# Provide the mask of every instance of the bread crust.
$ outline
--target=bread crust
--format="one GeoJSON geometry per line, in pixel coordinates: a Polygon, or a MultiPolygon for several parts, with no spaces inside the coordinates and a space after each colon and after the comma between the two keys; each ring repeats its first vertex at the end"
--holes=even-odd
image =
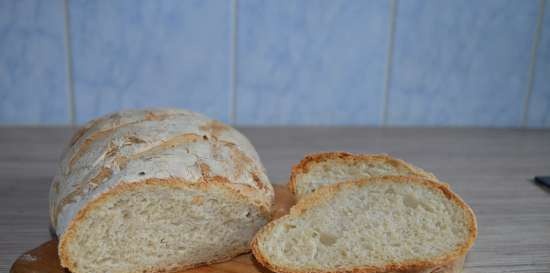
{"type": "Polygon", "coordinates": [[[466,256],[477,237],[477,221],[473,211],[460,197],[450,190],[447,185],[420,177],[406,176],[382,176],[338,183],[322,187],[317,191],[304,197],[292,208],[289,214],[269,223],[258,231],[251,242],[252,253],[259,263],[271,270],[280,273],[342,273],[346,272],[363,273],[391,273],[395,272],[410,273],[443,273],[460,272],[466,256]],[[275,264],[261,252],[258,241],[264,236],[272,230],[276,224],[290,217],[300,216],[309,209],[322,202],[330,200],[335,194],[345,188],[365,185],[378,182],[413,183],[424,185],[430,188],[440,191],[450,200],[466,211],[468,222],[469,235],[466,241],[459,247],[453,251],[444,255],[431,259],[428,261],[419,259],[400,263],[390,263],[382,267],[369,266],[344,268],[333,271],[329,271],[306,269],[299,269],[289,268],[275,264]]]}
{"type": "MultiPolygon", "coordinates": [[[[155,183],[203,188],[216,187],[225,189],[231,198],[242,201],[259,209],[265,219],[269,219],[270,211],[273,204],[274,192],[256,151],[247,139],[235,129],[197,113],[176,109],[145,109],[119,112],[90,121],[75,133],[65,151],[57,174],[52,183],[50,190],[50,220],[60,240],[59,254],[62,264],[75,271],[74,263],[70,259],[65,247],[74,235],[74,229],[93,207],[112,195],[141,185],[155,183]]],[[[235,253],[228,253],[228,259],[247,250],[236,250],[235,253]]],[[[181,265],[177,269],[194,267],[191,265],[181,265]]],[[[155,272],[166,272],[164,268],[158,268],[155,272]]]]}
{"type": "Polygon", "coordinates": [[[292,167],[288,185],[291,192],[295,195],[297,195],[297,176],[308,172],[311,165],[322,162],[332,160],[341,160],[351,164],[359,162],[383,162],[391,165],[397,168],[403,168],[408,170],[412,176],[424,177],[431,180],[438,181],[437,177],[433,174],[410,164],[400,159],[392,157],[386,154],[353,154],[348,152],[338,151],[333,152],[325,152],[308,154],[297,164],[292,167]]]}

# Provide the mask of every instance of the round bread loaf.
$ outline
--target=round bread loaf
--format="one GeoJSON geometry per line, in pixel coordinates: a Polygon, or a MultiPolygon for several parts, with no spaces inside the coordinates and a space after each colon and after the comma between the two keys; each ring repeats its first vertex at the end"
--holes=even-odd
{"type": "Polygon", "coordinates": [[[255,232],[269,220],[274,193],[256,151],[247,139],[236,130],[222,123],[189,111],[173,109],[126,110],[90,121],[76,132],[63,154],[58,172],[52,183],[50,193],[50,213],[51,223],[59,238],[59,255],[63,266],[75,273],[112,272],[163,272],[180,270],[204,264],[222,261],[249,250],[249,242],[255,232]]]}

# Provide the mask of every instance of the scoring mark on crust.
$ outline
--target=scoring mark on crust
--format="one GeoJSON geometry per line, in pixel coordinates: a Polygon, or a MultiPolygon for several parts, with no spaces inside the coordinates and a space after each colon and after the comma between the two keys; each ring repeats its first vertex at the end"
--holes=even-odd
{"type": "Polygon", "coordinates": [[[90,190],[93,190],[106,181],[111,177],[113,173],[112,169],[105,167],[101,167],[100,171],[99,172],[95,177],[90,180],[88,184],[90,185],[90,190]]]}
{"type": "Polygon", "coordinates": [[[203,125],[199,126],[199,129],[204,131],[208,133],[212,138],[218,139],[223,132],[228,130],[231,128],[230,127],[218,121],[214,120],[212,120],[203,125]]]}
{"type": "Polygon", "coordinates": [[[106,182],[110,178],[112,177],[113,172],[111,168],[102,167],[99,171],[93,178],[89,179],[84,179],[85,183],[77,184],[73,191],[72,191],[62,198],[55,205],[53,219],[55,226],[57,223],[58,217],[61,211],[67,204],[76,202],[78,198],[82,196],[87,192],[91,191],[95,189],[100,185],[106,182]],[[89,189],[85,189],[87,185],[89,189]]]}
{"type": "MultiPolygon", "coordinates": [[[[82,155],[88,151],[92,143],[97,140],[107,136],[110,136],[114,131],[123,127],[131,126],[137,124],[147,121],[161,121],[173,116],[184,115],[186,114],[182,113],[153,113],[152,111],[148,111],[143,118],[129,122],[123,123],[120,122],[122,117],[119,113],[115,113],[111,115],[106,119],[100,118],[93,122],[90,126],[91,127],[81,128],[77,133],[81,135],[74,136],[72,141],[75,143],[85,134],[85,132],[94,126],[98,123],[105,120],[113,120],[112,122],[113,126],[93,133],[84,140],[77,150],[71,157],[69,164],[69,170],[71,170],[76,162],[82,157],[82,155]]],[[[133,139],[129,139],[129,141],[138,141],[136,143],[140,143],[141,139],[135,138],[133,139]]]]}

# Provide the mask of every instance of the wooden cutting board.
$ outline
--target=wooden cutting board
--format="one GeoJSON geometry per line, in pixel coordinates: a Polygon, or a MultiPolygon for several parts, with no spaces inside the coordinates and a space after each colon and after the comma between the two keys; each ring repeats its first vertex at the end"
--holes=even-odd
{"type": "MultiPolygon", "coordinates": [[[[53,239],[23,254],[15,261],[9,273],[70,273],[61,267],[57,251],[57,240],[53,239]]],[[[258,264],[251,254],[243,254],[227,262],[199,267],[191,270],[183,271],[186,273],[233,273],[237,272],[248,273],[263,273],[272,272],[258,264]]],[[[289,208],[294,204],[294,200],[286,185],[275,185],[275,207],[273,213],[274,218],[278,218],[288,213],[289,208]]]]}

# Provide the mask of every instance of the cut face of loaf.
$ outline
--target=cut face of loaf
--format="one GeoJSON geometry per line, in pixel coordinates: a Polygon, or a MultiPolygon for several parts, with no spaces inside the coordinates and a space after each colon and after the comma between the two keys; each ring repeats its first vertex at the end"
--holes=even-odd
{"type": "Polygon", "coordinates": [[[341,183],[323,187],[299,201],[291,210],[290,214],[268,224],[257,233],[252,243],[253,254],[261,264],[276,272],[441,272],[458,272],[463,258],[472,245],[477,235],[476,221],[473,212],[461,199],[442,184],[416,177],[393,177],[389,176],[341,183]]]}
{"type": "Polygon", "coordinates": [[[70,255],[69,266],[79,272],[131,272],[156,271],[161,268],[166,271],[181,270],[202,264],[223,261],[249,250],[250,239],[260,227],[266,224],[265,216],[260,209],[237,194],[225,188],[214,185],[187,185],[184,181],[170,180],[166,181],[153,179],[115,189],[90,205],[85,217],[74,225],[65,235],[73,239],[69,242],[61,245],[61,252],[70,255]]]}
{"type": "Polygon", "coordinates": [[[437,181],[437,179],[434,175],[403,161],[384,154],[366,154],[358,155],[342,152],[328,152],[308,155],[298,164],[293,167],[289,183],[289,187],[291,191],[298,199],[317,190],[320,186],[351,180],[389,175],[396,176],[417,176],[426,178],[437,181]]]}
{"type": "Polygon", "coordinates": [[[62,265],[74,273],[116,272],[150,272],[179,270],[203,264],[225,260],[248,250],[248,243],[256,231],[269,220],[270,209],[273,202],[273,189],[254,149],[245,137],[233,128],[196,113],[174,109],[127,110],[91,121],[76,133],[65,152],[50,191],[50,217],[59,239],[59,254],[62,265]]]}

